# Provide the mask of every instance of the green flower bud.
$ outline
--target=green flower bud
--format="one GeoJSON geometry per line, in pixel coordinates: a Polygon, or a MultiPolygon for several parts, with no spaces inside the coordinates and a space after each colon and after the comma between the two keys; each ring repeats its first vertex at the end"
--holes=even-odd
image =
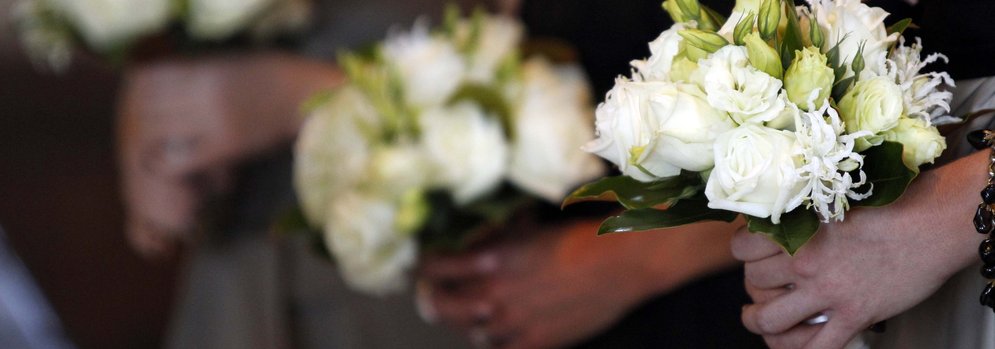
{"type": "Polygon", "coordinates": [[[813,46],[819,48],[823,47],[825,40],[825,36],[818,22],[815,18],[810,17],[808,20],[810,25],[809,32],[809,37],[811,42],[813,46]]]}
{"type": "Polygon", "coordinates": [[[723,37],[717,33],[694,29],[686,29],[679,32],[679,35],[684,38],[689,46],[689,50],[692,47],[697,48],[708,53],[713,53],[725,46],[729,45],[729,42],[723,37]]]}
{"type": "Polygon", "coordinates": [[[701,9],[698,0],[676,0],[679,8],[686,18],[697,20],[701,19],[701,9]]]}
{"type": "Polygon", "coordinates": [[[678,4],[676,0],[667,0],[663,2],[662,6],[665,11],[667,11],[671,18],[675,23],[682,23],[690,21],[694,18],[685,14],[681,9],[678,4]]]}
{"type": "Polygon", "coordinates": [[[762,39],[758,33],[754,32],[745,37],[745,44],[750,63],[756,68],[778,79],[782,79],[783,73],[783,68],[780,57],[775,50],[771,47],[762,39]]]}
{"type": "Polygon", "coordinates": [[[757,21],[758,28],[761,36],[765,40],[771,40],[777,33],[781,18],[781,0],[764,0],[761,4],[757,21]]]}
{"type": "Polygon", "coordinates": [[[853,133],[861,131],[868,131],[873,135],[864,137],[862,141],[858,141],[855,150],[859,152],[865,150],[871,146],[879,145],[883,140],[881,133],[896,127],[904,111],[903,96],[901,88],[887,77],[876,77],[871,79],[859,81],[844,96],[839,102],[838,107],[848,133],[853,133]]]}
{"type": "Polygon", "coordinates": [[[753,32],[756,17],[754,13],[750,12],[740,20],[740,21],[736,26],[734,32],[734,40],[735,44],[741,46],[745,45],[745,37],[753,32]]]}
{"type": "Polygon", "coordinates": [[[945,138],[941,136],[937,128],[926,124],[925,120],[917,118],[900,118],[897,126],[890,130],[883,133],[884,140],[902,143],[904,147],[903,152],[903,160],[908,167],[915,169],[926,163],[932,163],[946,148],[945,138]]]}
{"type": "Polygon", "coordinates": [[[821,53],[817,47],[807,47],[802,50],[798,50],[791,65],[785,73],[784,83],[788,99],[802,109],[808,110],[810,99],[817,88],[817,94],[811,102],[813,108],[820,108],[831,93],[834,80],[834,70],[827,65],[827,57],[821,53]]]}

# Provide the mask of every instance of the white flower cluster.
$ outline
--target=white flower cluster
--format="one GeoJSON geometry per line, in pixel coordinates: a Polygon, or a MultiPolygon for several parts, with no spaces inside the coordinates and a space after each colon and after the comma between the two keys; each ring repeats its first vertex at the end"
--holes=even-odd
{"type": "Polygon", "coordinates": [[[586,80],[577,65],[555,65],[540,57],[523,60],[518,50],[524,31],[520,23],[507,18],[480,15],[454,22],[447,31],[434,32],[420,22],[410,31],[392,33],[376,49],[375,57],[343,56],[341,63],[351,79],[348,85],[335,91],[330,99],[316,108],[304,126],[296,147],[295,184],[305,216],[313,226],[323,227],[327,246],[340,265],[345,280],[354,288],[374,294],[390,293],[405,285],[404,273],[414,264],[418,251],[417,235],[434,210],[427,200],[428,193],[447,192],[457,207],[476,204],[491,197],[506,181],[527,195],[558,203],[574,186],[604,174],[602,161],[578,149],[593,136],[593,110],[586,80]]]}
{"type": "Polygon", "coordinates": [[[781,215],[803,205],[816,211],[824,221],[842,220],[851,200],[861,200],[871,196],[871,189],[859,190],[867,184],[863,152],[886,141],[902,143],[904,164],[915,171],[923,163],[931,163],[946,147],[934,124],[948,121],[950,93],[940,89],[953,83],[946,73],[920,73],[924,66],[944,57],[935,55],[920,59],[921,45],[905,46],[898,33],[889,33],[882,23],[888,13],[855,0],[810,0],[807,5],[785,13],[779,0],[741,0],[727,23],[713,23],[707,12],[684,13],[700,6],[696,0],[666,0],[664,7],[678,23],[650,43],[651,57],[632,62],[632,78],[620,77],[596,112],[597,138],[584,148],[616,164],[623,174],[644,182],[666,179],[685,171],[702,173],[707,179],[704,191],[711,208],[733,211],[779,223],[781,215]],[[800,41],[790,62],[781,62],[781,45],[785,45],[788,22],[799,23],[795,37],[800,41]]]}
{"type": "Polygon", "coordinates": [[[310,0],[67,0],[20,0],[14,5],[13,19],[19,30],[22,41],[31,57],[58,71],[65,69],[69,64],[76,37],[82,38],[87,49],[100,53],[116,53],[140,40],[164,32],[171,23],[182,23],[191,39],[199,41],[218,41],[227,39],[236,34],[245,32],[259,39],[267,39],[277,34],[303,29],[310,20],[310,0]]]}

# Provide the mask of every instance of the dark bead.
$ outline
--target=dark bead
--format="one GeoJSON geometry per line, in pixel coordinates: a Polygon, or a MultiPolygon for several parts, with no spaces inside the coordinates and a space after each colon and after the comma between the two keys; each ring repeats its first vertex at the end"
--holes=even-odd
{"type": "Polygon", "coordinates": [[[980,244],[979,249],[979,254],[983,262],[987,265],[995,265],[995,242],[990,239],[986,239],[980,244]]]}
{"type": "Polygon", "coordinates": [[[995,299],[993,293],[993,284],[989,283],[982,292],[980,297],[980,301],[982,305],[991,307],[995,307],[995,299]]]}
{"type": "Polygon", "coordinates": [[[967,136],[967,139],[972,146],[977,149],[984,149],[992,146],[991,142],[985,139],[986,130],[978,130],[970,132],[967,136]]]}
{"type": "Polygon", "coordinates": [[[990,264],[986,264],[982,266],[981,271],[981,275],[985,278],[991,280],[995,280],[995,265],[990,264]]]}
{"type": "Polygon", "coordinates": [[[882,321],[875,324],[868,328],[869,331],[876,333],[883,333],[887,330],[887,325],[885,321],[882,321]]]}
{"type": "Polygon", "coordinates": [[[995,222],[993,222],[993,214],[991,210],[986,204],[980,204],[977,209],[976,214],[974,218],[974,225],[978,233],[985,234],[990,234],[995,228],[995,222]]]}
{"type": "Polygon", "coordinates": [[[990,184],[984,188],[980,193],[981,197],[986,204],[990,205],[995,204],[995,184],[990,184]]]}

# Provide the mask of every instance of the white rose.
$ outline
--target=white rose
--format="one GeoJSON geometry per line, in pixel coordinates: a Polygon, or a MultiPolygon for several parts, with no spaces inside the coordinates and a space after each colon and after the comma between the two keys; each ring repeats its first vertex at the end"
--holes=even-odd
{"type": "Polygon", "coordinates": [[[328,103],[313,112],[302,127],[295,147],[294,184],[304,213],[312,225],[319,226],[325,223],[329,204],[342,192],[355,186],[366,174],[369,162],[369,142],[364,135],[360,124],[374,124],[378,114],[369,101],[358,90],[346,88],[337,92],[328,103]]]}
{"type": "MultiPolygon", "coordinates": [[[[897,33],[889,35],[884,24],[884,19],[888,16],[887,12],[880,8],[867,6],[859,0],[810,0],[811,11],[820,26],[826,32],[824,49],[827,50],[840,42],[840,59],[850,63],[856,55],[861,44],[864,44],[863,56],[866,68],[862,73],[861,78],[881,75],[885,73],[885,63],[889,47],[898,37],[897,33]]],[[[852,69],[848,69],[846,76],[853,76],[852,69]]]]}
{"type": "Polygon", "coordinates": [[[392,34],[383,44],[384,60],[398,72],[402,81],[403,93],[408,104],[416,107],[425,108],[441,105],[447,101],[464,80],[466,64],[463,58],[451,42],[441,37],[431,35],[424,23],[417,23],[411,32],[392,34]]]}
{"type": "Polygon", "coordinates": [[[371,189],[392,197],[398,197],[410,190],[424,187],[428,182],[429,173],[431,169],[423,150],[416,145],[410,144],[376,147],[370,159],[369,183],[374,183],[375,187],[371,189]]]}
{"type": "Polygon", "coordinates": [[[714,151],[715,166],[711,173],[706,186],[705,192],[710,208],[737,212],[760,218],[770,218],[774,224],[780,223],[780,215],[795,209],[801,202],[790,202],[806,187],[797,172],[802,162],[798,155],[800,151],[793,132],[772,129],[752,124],[746,124],[721,135],[716,139],[714,151]]]}
{"type": "Polygon", "coordinates": [[[603,103],[597,107],[595,124],[598,138],[584,146],[585,150],[596,154],[616,164],[624,174],[641,181],[647,182],[680,174],[682,169],[692,171],[705,171],[713,166],[713,142],[719,134],[736,127],[728,115],[711,107],[705,99],[704,93],[695,85],[660,82],[638,82],[619,78],[603,103]]]}
{"type": "Polygon", "coordinates": [[[903,158],[908,165],[917,167],[927,163],[933,163],[936,158],[946,149],[946,143],[945,139],[939,132],[937,128],[929,125],[924,119],[912,118],[902,118],[896,127],[888,131],[883,134],[885,140],[902,143],[904,147],[903,154],[903,158]]]}
{"type": "Polygon", "coordinates": [[[644,81],[671,81],[671,72],[675,57],[680,52],[680,44],[683,39],[678,33],[682,30],[686,29],[686,25],[682,23],[676,23],[669,29],[665,31],[656,39],[649,43],[651,55],[648,59],[642,60],[636,60],[631,62],[632,66],[644,81]]]}
{"type": "MultiPolygon", "coordinates": [[[[488,16],[481,23],[479,35],[470,56],[468,79],[474,82],[487,84],[493,82],[499,65],[511,57],[517,50],[524,32],[523,24],[508,17],[488,16]]],[[[465,21],[463,25],[468,32],[470,21],[465,21]]]]}
{"type": "Polygon", "coordinates": [[[720,49],[705,59],[699,61],[699,67],[692,78],[704,89],[709,103],[718,110],[728,112],[737,124],[769,122],[779,117],[789,103],[781,90],[782,84],[780,80],[760,71],[750,64],[746,47],[729,45],[720,49]]]}
{"type": "Polygon", "coordinates": [[[515,109],[515,138],[512,146],[509,179],[518,186],[551,202],[558,202],[574,187],[585,181],[598,177],[605,172],[601,160],[579,149],[594,135],[592,123],[594,111],[590,104],[590,93],[587,82],[580,68],[574,65],[555,67],[543,59],[531,59],[523,65],[523,88],[520,92],[521,99],[515,109]]]}
{"type": "Polygon", "coordinates": [[[276,0],[189,0],[188,32],[194,37],[209,40],[223,40],[241,31],[248,29],[250,22],[258,18],[266,10],[274,4],[276,0]]]}
{"type": "Polygon", "coordinates": [[[144,1],[126,0],[50,0],[49,3],[55,11],[68,19],[88,43],[99,51],[108,50],[163,29],[170,19],[171,11],[171,0],[148,0],[144,1]]]}
{"type": "MultiPolygon", "coordinates": [[[[877,77],[867,80],[862,80],[855,84],[839,102],[839,113],[842,117],[848,134],[860,131],[868,131],[873,135],[865,139],[872,145],[880,144],[880,137],[875,136],[896,126],[903,114],[904,106],[902,89],[888,77],[877,77]]],[[[869,145],[863,142],[858,142],[858,151],[864,151],[869,145]]]]}
{"type": "Polygon", "coordinates": [[[416,261],[418,247],[414,237],[409,233],[399,232],[394,228],[398,210],[394,203],[354,192],[348,192],[338,196],[329,208],[328,219],[324,229],[326,245],[332,254],[345,281],[352,288],[376,295],[382,295],[403,290],[407,283],[406,272],[411,269],[416,261]]]}
{"type": "Polygon", "coordinates": [[[486,114],[477,104],[462,102],[452,106],[430,109],[423,113],[419,118],[422,134],[422,141],[428,157],[436,169],[433,176],[437,185],[450,189],[455,201],[461,204],[469,203],[496,188],[506,172],[508,160],[508,146],[501,124],[497,118],[486,114]]]}

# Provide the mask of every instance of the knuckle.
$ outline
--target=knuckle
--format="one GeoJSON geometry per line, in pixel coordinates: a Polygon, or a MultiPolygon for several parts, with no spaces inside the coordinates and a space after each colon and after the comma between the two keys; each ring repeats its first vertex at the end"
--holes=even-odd
{"type": "Polygon", "coordinates": [[[820,267],[818,261],[812,258],[802,256],[793,258],[790,264],[790,271],[795,274],[804,278],[809,278],[817,275],[819,271],[820,267]]]}
{"type": "Polygon", "coordinates": [[[779,328],[777,324],[775,315],[765,307],[761,307],[754,312],[754,320],[755,328],[763,334],[773,334],[778,333],[779,328]]]}

